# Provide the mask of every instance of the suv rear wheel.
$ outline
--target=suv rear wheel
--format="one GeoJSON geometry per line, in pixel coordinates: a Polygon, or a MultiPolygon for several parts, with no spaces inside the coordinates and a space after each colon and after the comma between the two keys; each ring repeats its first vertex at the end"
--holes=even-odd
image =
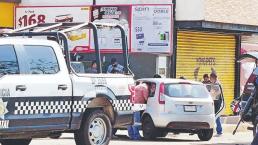
{"type": "Polygon", "coordinates": [[[57,133],[52,135],[49,137],[52,139],[59,139],[62,135],[62,133],[57,133]]]}
{"type": "Polygon", "coordinates": [[[198,132],[198,136],[201,141],[208,141],[212,138],[213,134],[213,129],[202,129],[204,130],[201,130],[198,132]]]}
{"type": "Polygon", "coordinates": [[[169,134],[168,133],[167,131],[159,130],[158,131],[156,135],[158,137],[165,137],[169,134]]]}
{"type": "Polygon", "coordinates": [[[151,139],[155,139],[157,136],[157,132],[158,130],[156,129],[152,120],[151,117],[147,116],[145,118],[144,116],[142,123],[142,127],[144,139],[151,140],[151,139]]]}
{"type": "Polygon", "coordinates": [[[7,140],[2,140],[0,141],[2,145],[29,145],[31,141],[31,139],[5,139],[7,140]]]}
{"type": "Polygon", "coordinates": [[[111,123],[109,118],[103,111],[99,110],[96,110],[91,112],[84,118],[83,123],[81,129],[77,132],[75,133],[75,137],[76,145],[104,145],[108,144],[112,136],[112,128],[111,123]]]}

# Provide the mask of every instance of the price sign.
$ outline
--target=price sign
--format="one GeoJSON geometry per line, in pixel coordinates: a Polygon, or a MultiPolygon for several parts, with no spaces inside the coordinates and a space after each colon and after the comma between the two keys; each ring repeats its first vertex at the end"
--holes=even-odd
{"type": "Polygon", "coordinates": [[[18,25],[19,27],[23,27],[34,24],[39,23],[45,23],[46,17],[44,14],[38,14],[40,15],[32,14],[30,15],[24,15],[18,18],[18,25]]]}
{"type": "MultiPolygon", "coordinates": [[[[22,6],[20,7],[16,7],[15,25],[17,29],[18,28],[19,28],[34,24],[41,23],[57,23],[68,22],[81,23],[86,22],[86,23],[90,21],[90,7],[86,6],[77,6],[71,7],[67,6],[61,7],[62,6],[52,7],[45,7],[39,6],[41,7],[34,6],[32,7],[22,6]]],[[[87,50],[90,44],[89,41],[89,30],[83,29],[85,30],[81,30],[73,31],[67,34],[69,40],[68,45],[70,46],[68,46],[71,51],[82,51],[87,50]]]]}
{"type": "Polygon", "coordinates": [[[131,29],[132,39],[131,37],[132,52],[158,53],[171,53],[172,51],[172,44],[173,40],[172,35],[173,34],[172,29],[172,5],[134,5],[132,8],[132,28],[134,29],[131,29]]]}

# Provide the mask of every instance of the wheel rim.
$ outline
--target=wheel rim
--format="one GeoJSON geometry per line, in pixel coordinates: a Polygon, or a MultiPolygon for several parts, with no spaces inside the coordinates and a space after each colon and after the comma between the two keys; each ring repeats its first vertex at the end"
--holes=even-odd
{"type": "Polygon", "coordinates": [[[89,131],[88,133],[90,141],[92,145],[100,145],[104,143],[107,135],[107,129],[106,124],[104,120],[100,118],[94,118],[96,119],[92,120],[89,126],[89,131]]]}

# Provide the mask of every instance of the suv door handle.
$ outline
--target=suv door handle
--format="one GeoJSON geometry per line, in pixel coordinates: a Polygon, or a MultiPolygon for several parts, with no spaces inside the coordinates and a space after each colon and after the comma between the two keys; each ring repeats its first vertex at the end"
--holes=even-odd
{"type": "Polygon", "coordinates": [[[24,91],[28,88],[24,85],[17,85],[16,87],[16,91],[24,91]]]}
{"type": "Polygon", "coordinates": [[[58,90],[66,90],[68,88],[67,85],[63,84],[62,85],[58,85],[58,90]]]}

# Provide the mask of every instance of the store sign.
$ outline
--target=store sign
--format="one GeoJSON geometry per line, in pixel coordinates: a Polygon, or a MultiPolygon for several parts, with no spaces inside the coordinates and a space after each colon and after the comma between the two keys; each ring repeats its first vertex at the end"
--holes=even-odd
{"type": "Polygon", "coordinates": [[[131,31],[132,35],[132,51],[135,52],[161,53],[171,53],[172,51],[172,5],[134,5],[132,8],[132,27],[131,31]]]}
{"type": "Polygon", "coordinates": [[[197,60],[196,61],[198,65],[216,65],[216,58],[214,57],[199,57],[195,59],[197,60]]]}
{"type": "MultiPolygon", "coordinates": [[[[71,7],[67,6],[69,7],[16,7],[15,25],[17,29],[18,28],[19,28],[38,23],[53,23],[72,22],[89,22],[90,18],[90,7],[85,6],[79,7],[71,7]]],[[[74,50],[82,51],[85,49],[89,48],[89,30],[80,30],[74,31],[67,33],[69,41],[68,44],[69,44],[69,48],[71,51],[74,50]]]]}
{"type": "MultiPolygon", "coordinates": [[[[101,23],[111,23],[118,24],[124,27],[125,30],[128,38],[129,34],[130,22],[130,6],[93,6],[92,9],[91,19],[92,22],[101,23]]],[[[122,52],[122,46],[121,31],[118,29],[111,29],[106,27],[106,28],[99,29],[98,34],[99,42],[99,46],[101,50],[109,51],[112,52],[122,52]]],[[[91,45],[94,50],[94,45],[92,40],[91,45]]]]}

